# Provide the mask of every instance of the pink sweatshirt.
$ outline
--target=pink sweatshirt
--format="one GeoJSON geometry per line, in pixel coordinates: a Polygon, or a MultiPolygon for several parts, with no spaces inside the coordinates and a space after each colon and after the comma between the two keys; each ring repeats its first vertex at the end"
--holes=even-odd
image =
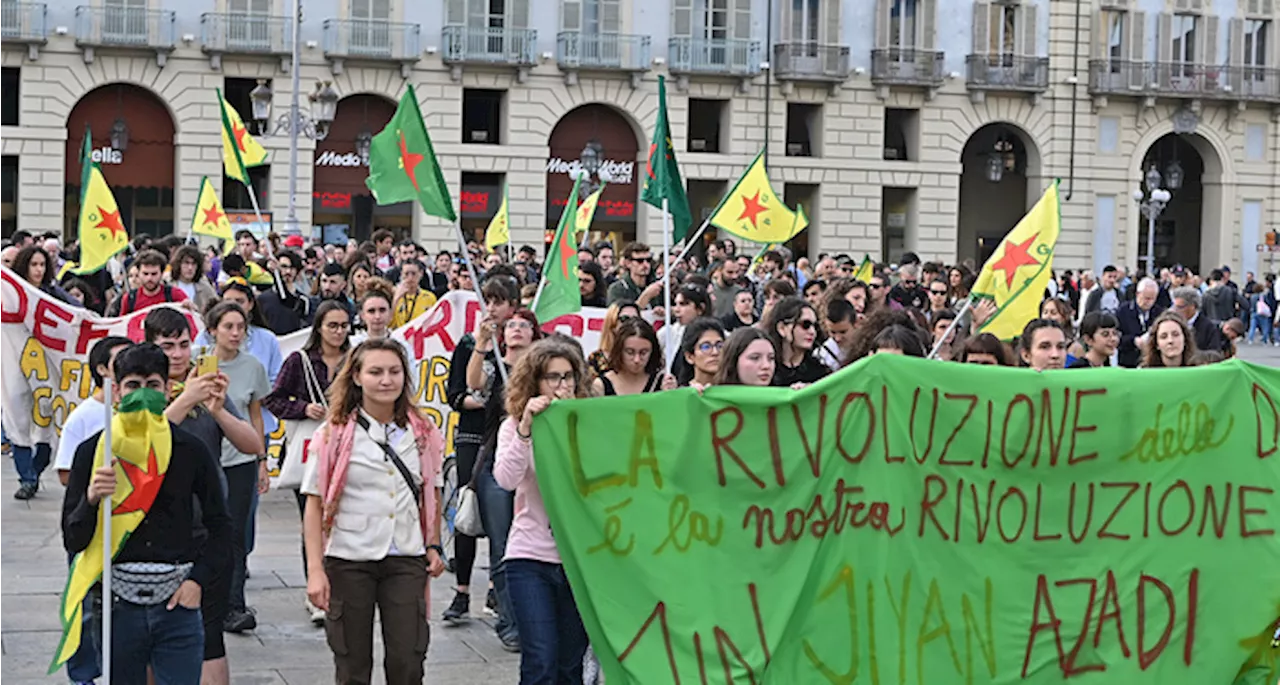
{"type": "Polygon", "coordinates": [[[523,439],[517,434],[518,420],[508,416],[500,426],[493,472],[494,477],[499,486],[509,491],[515,490],[514,517],[507,543],[505,558],[533,560],[556,564],[561,562],[537,482],[534,465],[532,441],[523,439]]]}

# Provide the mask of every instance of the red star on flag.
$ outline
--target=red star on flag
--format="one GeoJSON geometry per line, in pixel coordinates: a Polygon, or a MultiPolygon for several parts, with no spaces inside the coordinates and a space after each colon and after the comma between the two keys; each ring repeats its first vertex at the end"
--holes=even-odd
{"type": "Polygon", "coordinates": [[[108,211],[99,205],[98,213],[102,218],[94,228],[105,228],[109,230],[111,234],[111,238],[115,239],[118,233],[125,233],[126,230],[122,224],[119,211],[113,212],[108,211]]]}
{"type": "Polygon", "coordinates": [[[406,174],[409,178],[415,190],[419,192],[419,187],[416,178],[416,166],[424,159],[424,155],[409,152],[403,131],[398,131],[399,135],[400,160],[403,168],[406,174]]]}
{"type": "Polygon", "coordinates": [[[247,134],[247,129],[242,125],[233,124],[233,134],[235,139],[235,143],[240,152],[246,152],[245,137],[247,134]]]}
{"type": "Polygon", "coordinates": [[[767,209],[759,202],[760,192],[758,189],[753,197],[742,196],[743,204],[743,210],[737,220],[749,219],[753,227],[758,229],[758,223],[757,219],[759,214],[763,213],[767,209]]]}
{"type": "Polygon", "coordinates": [[[565,279],[569,279],[569,259],[575,255],[576,249],[571,242],[569,232],[565,231],[561,237],[559,244],[557,247],[559,252],[562,275],[565,279]]]}
{"type": "Polygon", "coordinates": [[[113,509],[113,515],[127,514],[137,511],[147,511],[155,499],[164,479],[164,474],[160,473],[154,448],[149,449],[147,469],[143,469],[129,461],[122,459],[118,461],[132,488],[130,494],[113,509]]]}
{"type": "Polygon", "coordinates": [[[215,225],[226,215],[222,212],[220,212],[216,206],[212,206],[202,210],[204,214],[204,225],[215,225]]]}
{"type": "Polygon", "coordinates": [[[1021,243],[1015,243],[1006,240],[1004,252],[1000,260],[991,265],[993,271],[1000,270],[1005,272],[1006,281],[1006,288],[1011,288],[1016,276],[1016,271],[1023,266],[1036,265],[1041,264],[1029,254],[1029,249],[1038,237],[1038,233],[1021,243]]]}

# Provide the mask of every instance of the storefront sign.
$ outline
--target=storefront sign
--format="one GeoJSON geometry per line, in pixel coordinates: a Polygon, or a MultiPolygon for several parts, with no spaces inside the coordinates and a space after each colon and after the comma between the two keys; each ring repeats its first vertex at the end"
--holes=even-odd
{"type": "Polygon", "coordinates": [[[313,206],[321,209],[332,210],[350,210],[352,201],[352,194],[348,192],[329,192],[313,191],[313,206]]]}
{"type": "MultiPolygon", "coordinates": [[[[634,201],[601,199],[597,206],[593,221],[611,218],[621,220],[629,220],[634,216],[636,207],[634,201]]],[[[551,204],[554,209],[551,213],[558,217],[567,203],[567,198],[553,198],[551,204]]]]}
{"type": "MultiPolygon", "coordinates": [[[[635,162],[620,162],[612,160],[606,160],[601,163],[600,170],[611,176],[610,184],[628,185],[633,182],[635,162]]],[[[553,157],[547,161],[546,169],[547,173],[562,174],[576,173],[583,168],[580,160],[567,161],[559,157],[553,157]]]]}
{"type": "Polygon", "coordinates": [[[491,195],[490,191],[474,191],[462,190],[460,200],[462,214],[484,214],[488,213],[491,195]]]}
{"type": "Polygon", "coordinates": [[[123,155],[122,151],[108,146],[92,150],[91,155],[92,162],[102,165],[118,165],[123,163],[123,155]]]}
{"type": "Polygon", "coordinates": [[[344,154],[331,150],[327,150],[320,153],[315,160],[315,166],[346,167],[358,167],[365,166],[365,162],[360,156],[353,152],[349,152],[344,154]]]}

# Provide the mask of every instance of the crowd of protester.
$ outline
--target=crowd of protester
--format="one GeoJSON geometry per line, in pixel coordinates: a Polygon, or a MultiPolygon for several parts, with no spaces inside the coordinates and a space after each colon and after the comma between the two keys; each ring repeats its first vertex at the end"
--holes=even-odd
{"type": "MultiPolygon", "coordinates": [[[[1179,265],[1149,276],[1108,266],[1098,275],[1065,271],[1053,277],[1036,317],[1011,344],[979,331],[996,310],[988,299],[968,307],[976,265],[923,262],[910,252],[857,281],[858,263],[843,254],[794,259],[785,247],[749,256],[727,239],[666,264],[642,243],[584,245],[578,253],[582,305],[607,308],[598,350],[561,335],[545,335],[530,307],[540,269],[534,248],[486,254],[473,242],[465,255],[429,251],[380,229],[365,244],[307,245],[299,237],[259,239],[243,230],[226,256],[173,238],[135,238],[131,250],[91,277],[74,276],[75,250],[19,232],[0,255],[19,278],[69,304],[116,316],[170,301],[203,318],[204,332],[193,341],[184,317],[172,308],[152,309],[145,318],[146,343],[111,337],[96,342],[89,358],[97,393],[69,416],[54,466],[68,487],[62,522],[69,554],[87,546],[86,522],[115,484],[110,469],[93,469],[93,451],[102,422],[101,379],[110,373],[124,389],[154,385],[167,392],[175,449],[187,450],[200,467],[162,503],[192,526],[125,544],[125,559],[187,570],[196,591],[174,590],[175,601],[202,611],[203,659],[149,658],[158,682],[192,682],[183,675],[203,670],[203,683],[229,683],[223,633],[255,630],[256,619],[245,590],[259,498],[269,487],[264,439],[279,421],[321,421],[297,492],[309,616],[326,631],[339,683],[370,682],[375,608],[381,615],[386,683],[419,683],[430,638],[427,580],[445,570],[437,500],[443,451],[441,432],[411,403],[411,355],[389,333],[426,312],[450,290],[479,291],[485,313],[454,350],[446,399],[459,418],[454,442],[458,481],[475,490],[491,561],[487,588],[473,589],[477,538],[457,534],[451,560],[457,591],[440,616],[447,625],[466,622],[474,607],[498,617],[494,630],[504,648],[521,653],[521,683],[589,682],[595,677],[587,641],[533,473],[532,419],[558,398],[635,394],[724,385],[803,387],[873,354],[899,354],[953,362],[1047,370],[1096,367],[1178,367],[1212,363],[1234,355],[1237,344],[1278,344],[1275,277],[1237,284],[1226,266],[1202,277],[1179,265]],[[277,337],[310,328],[304,348],[283,359],[277,337]],[[671,325],[663,328],[664,272],[671,268],[671,325]],[[204,354],[215,358],[217,371],[196,372],[195,360],[204,354]]],[[[22,500],[36,496],[51,446],[12,444],[22,500]]],[[[93,681],[98,647],[88,629],[80,651],[67,666],[73,682],[93,681]]],[[[151,644],[156,653],[190,638],[196,627],[155,624],[151,644]]],[[[86,601],[86,627],[95,607],[86,601]]]]}

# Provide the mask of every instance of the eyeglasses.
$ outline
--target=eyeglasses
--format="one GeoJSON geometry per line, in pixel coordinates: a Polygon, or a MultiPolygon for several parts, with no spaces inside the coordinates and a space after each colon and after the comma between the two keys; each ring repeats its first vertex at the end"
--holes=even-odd
{"type": "Polygon", "coordinates": [[[791,322],[794,325],[798,326],[802,329],[807,331],[812,329],[816,327],[816,322],[809,320],[802,319],[791,322]]]}
{"type": "Polygon", "coordinates": [[[513,319],[506,322],[505,327],[509,329],[526,330],[532,330],[533,326],[531,322],[521,319],[513,319]]]}
{"type": "Polygon", "coordinates": [[[724,343],[722,340],[717,342],[703,342],[698,344],[696,348],[698,352],[707,353],[714,351],[718,353],[723,349],[724,343]]]}
{"type": "Polygon", "coordinates": [[[617,319],[620,324],[636,319],[637,317],[630,315],[622,315],[617,319]]]}
{"type": "Polygon", "coordinates": [[[559,373],[550,372],[544,374],[540,379],[554,387],[560,387],[563,383],[572,386],[576,385],[576,380],[573,372],[559,373]]]}
{"type": "Polygon", "coordinates": [[[349,322],[330,322],[324,324],[324,328],[329,331],[338,332],[350,329],[351,325],[349,322]]]}

